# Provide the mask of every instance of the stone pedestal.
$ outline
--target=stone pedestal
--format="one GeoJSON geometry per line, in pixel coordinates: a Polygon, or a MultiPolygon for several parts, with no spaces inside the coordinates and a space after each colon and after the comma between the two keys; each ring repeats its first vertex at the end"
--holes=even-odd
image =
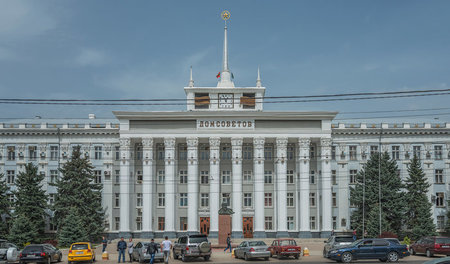
{"type": "Polygon", "coordinates": [[[219,215],[219,230],[218,239],[219,245],[224,245],[225,247],[227,243],[226,242],[228,234],[231,234],[231,215],[219,215]]]}

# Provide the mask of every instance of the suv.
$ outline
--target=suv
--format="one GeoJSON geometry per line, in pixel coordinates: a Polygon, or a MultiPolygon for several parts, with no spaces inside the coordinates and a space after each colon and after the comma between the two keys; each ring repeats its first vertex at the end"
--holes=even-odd
{"type": "Polygon", "coordinates": [[[411,254],[415,255],[417,253],[425,253],[427,257],[431,257],[435,254],[440,254],[449,256],[450,254],[450,238],[448,237],[438,237],[432,236],[434,237],[425,237],[420,239],[410,246],[410,250],[411,254]]]}
{"type": "Polygon", "coordinates": [[[188,260],[188,258],[199,257],[203,257],[205,261],[209,261],[211,254],[211,244],[208,240],[207,236],[202,234],[196,235],[188,235],[180,237],[174,245],[173,249],[173,253],[174,259],[178,259],[178,256],[181,256],[181,260],[184,262],[188,260]]]}
{"type": "Polygon", "coordinates": [[[327,257],[329,251],[337,247],[348,245],[349,245],[354,242],[353,236],[349,235],[333,235],[335,236],[331,236],[328,240],[326,240],[323,242],[327,244],[324,245],[323,253],[323,257],[327,257]]]}

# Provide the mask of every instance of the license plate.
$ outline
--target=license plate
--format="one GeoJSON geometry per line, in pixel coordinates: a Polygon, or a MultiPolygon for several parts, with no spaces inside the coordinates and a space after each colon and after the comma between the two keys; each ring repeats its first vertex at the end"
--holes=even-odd
{"type": "Polygon", "coordinates": [[[442,246],[442,248],[449,248],[450,246],[446,245],[442,246]]]}
{"type": "Polygon", "coordinates": [[[78,252],[75,254],[83,254],[85,252],[78,252]]]}
{"type": "Polygon", "coordinates": [[[295,251],[295,249],[289,249],[289,251],[295,251]]]}

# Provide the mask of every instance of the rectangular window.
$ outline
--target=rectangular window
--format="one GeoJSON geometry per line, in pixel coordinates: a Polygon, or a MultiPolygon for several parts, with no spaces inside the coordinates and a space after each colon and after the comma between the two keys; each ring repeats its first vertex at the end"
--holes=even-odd
{"type": "Polygon", "coordinates": [[[53,204],[54,206],[55,198],[55,194],[51,193],[53,194],[49,194],[48,199],[48,204],[52,206],[53,204]]]}
{"type": "Polygon", "coordinates": [[[331,158],[332,160],[336,160],[336,146],[332,146],[331,149],[331,158]]]}
{"type": "Polygon", "coordinates": [[[120,230],[120,217],[115,217],[115,230],[120,230]]]}
{"type": "Polygon", "coordinates": [[[443,192],[440,192],[436,193],[436,207],[444,207],[445,203],[444,205],[444,194],[443,192]]]}
{"type": "Polygon", "coordinates": [[[207,193],[201,193],[201,202],[200,206],[203,207],[208,207],[209,205],[209,194],[207,193]]]}
{"type": "Polygon", "coordinates": [[[180,231],[186,231],[187,229],[187,223],[188,225],[187,217],[180,217],[180,231]]]}
{"type": "Polygon", "coordinates": [[[288,170],[287,173],[287,184],[294,184],[294,171],[292,170],[288,170]]]}
{"type": "Polygon", "coordinates": [[[335,207],[337,206],[337,195],[334,191],[332,194],[332,206],[335,207]]]}
{"type": "Polygon", "coordinates": [[[293,144],[288,144],[287,149],[287,159],[290,160],[294,160],[295,156],[295,145],[293,144]]]}
{"type": "Polygon", "coordinates": [[[118,184],[120,183],[120,170],[115,170],[115,183],[118,184]]]}
{"type": "Polygon", "coordinates": [[[294,230],[294,217],[292,216],[287,216],[287,229],[290,230],[294,230]]]}
{"type": "Polygon", "coordinates": [[[36,160],[37,158],[37,147],[35,146],[29,146],[29,160],[36,160]]]}
{"type": "Polygon", "coordinates": [[[57,160],[58,158],[58,146],[50,146],[50,160],[57,160]]]}
{"type": "Polygon", "coordinates": [[[271,184],[272,182],[272,171],[270,170],[266,170],[264,173],[264,183],[267,184],[271,184]]]}
{"type": "Polygon", "coordinates": [[[94,170],[94,181],[97,185],[98,184],[102,183],[102,171],[100,170],[94,170]]]}
{"type": "Polygon", "coordinates": [[[248,145],[244,145],[243,148],[243,159],[246,160],[251,160],[253,155],[252,156],[253,150],[252,146],[248,145]]]}
{"type": "Polygon", "coordinates": [[[332,226],[333,230],[336,230],[337,228],[337,218],[338,217],[334,216],[332,218],[332,226]]]}
{"type": "Polygon", "coordinates": [[[165,149],[164,144],[157,144],[157,154],[158,160],[164,160],[165,158],[165,149]]]}
{"type": "Polygon", "coordinates": [[[143,176],[142,171],[138,170],[136,173],[136,178],[138,183],[142,183],[143,179],[143,176]]]}
{"type": "Polygon", "coordinates": [[[438,184],[444,183],[443,178],[443,170],[441,169],[436,169],[435,172],[435,183],[440,183],[438,184]]]}
{"type": "Polygon", "coordinates": [[[210,151],[209,146],[205,145],[206,144],[201,144],[200,147],[200,159],[203,160],[209,160],[210,155],[210,151]]]}
{"type": "Polygon", "coordinates": [[[231,171],[222,171],[222,184],[231,184],[231,171]]]}
{"type": "Polygon", "coordinates": [[[178,148],[178,152],[179,160],[187,160],[187,145],[183,144],[180,144],[178,148]]]}
{"type": "Polygon", "coordinates": [[[331,175],[332,185],[336,185],[337,183],[337,181],[336,170],[332,170],[331,173],[331,175]]]}
{"type": "Polygon", "coordinates": [[[252,171],[243,171],[243,183],[247,183],[248,184],[252,183],[252,171]]]}
{"type": "Polygon", "coordinates": [[[273,218],[270,216],[266,216],[265,219],[265,230],[272,230],[273,228],[273,218]]]}
{"type": "Polygon", "coordinates": [[[10,162],[11,161],[15,160],[15,147],[13,146],[8,146],[7,148],[8,154],[7,158],[10,162]]]}
{"type": "Polygon", "coordinates": [[[310,176],[310,184],[315,184],[315,172],[313,171],[311,171],[310,176]]]}
{"type": "Polygon", "coordinates": [[[158,207],[164,207],[165,205],[165,193],[158,193],[158,207]]]}
{"type": "Polygon", "coordinates": [[[310,200],[310,207],[315,207],[316,205],[316,196],[314,192],[311,192],[309,196],[310,200]]]}
{"type": "Polygon", "coordinates": [[[353,146],[349,146],[349,159],[352,160],[356,160],[357,158],[357,146],[351,145],[353,146]]]}
{"type": "Polygon", "coordinates": [[[222,203],[224,203],[228,206],[230,206],[231,202],[230,193],[222,193],[222,203]]]}
{"type": "Polygon", "coordinates": [[[179,202],[180,207],[187,207],[188,205],[188,200],[187,193],[180,193],[180,204],[179,202]]]}
{"type": "Polygon", "coordinates": [[[310,157],[311,159],[315,159],[316,158],[315,155],[315,147],[314,146],[310,146],[310,157]]]}
{"type": "Polygon", "coordinates": [[[56,170],[50,170],[50,182],[52,183],[56,183],[56,181],[58,177],[58,171],[56,170]]]}
{"type": "Polygon", "coordinates": [[[142,230],[142,212],[138,213],[141,215],[139,216],[137,216],[136,219],[136,228],[138,231],[142,230]]]}
{"type": "Polygon", "coordinates": [[[165,171],[163,170],[159,170],[158,173],[158,184],[164,184],[165,180],[165,171]]]}
{"type": "Polygon", "coordinates": [[[136,206],[138,207],[142,207],[143,205],[143,194],[141,193],[136,193],[136,206]]]}
{"type": "Polygon", "coordinates": [[[14,184],[15,182],[15,170],[7,170],[7,184],[14,184]]]}
{"type": "Polygon", "coordinates": [[[252,194],[250,193],[244,193],[244,207],[252,207],[252,194]]]}
{"type": "Polygon", "coordinates": [[[165,217],[158,217],[158,230],[160,231],[164,231],[165,227],[165,217]]]}
{"type": "Polygon", "coordinates": [[[393,146],[391,147],[392,151],[392,159],[397,160],[401,159],[400,158],[400,146],[393,146]]]}
{"type": "Polygon", "coordinates": [[[49,231],[57,231],[57,227],[55,223],[55,219],[51,217],[49,219],[49,231]]]}
{"type": "Polygon", "coordinates": [[[7,197],[10,207],[10,208],[14,208],[15,199],[15,195],[13,194],[8,194],[7,197]]]}
{"type": "Polygon", "coordinates": [[[115,148],[115,160],[120,160],[120,148],[121,147],[117,146],[115,148]]]}
{"type": "Polygon", "coordinates": [[[376,153],[378,153],[378,146],[373,145],[371,146],[370,147],[370,154],[371,156],[375,154],[376,153]]]}
{"type": "Polygon", "coordinates": [[[222,146],[221,158],[224,160],[231,160],[231,146],[225,145],[227,146],[222,146]]]}
{"type": "Polygon", "coordinates": [[[102,158],[102,147],[100,146],[95,146],[94,149],[95,153],[94,154],[94,159],[97,160],[101,160],[102,158]]]}
{"type": "Polygon", "coordinates": [[[439,216],[437,216],[437,229],[440,230],[444,230],[445,228],[445,216],[441,215],[439,216]]]}
{"type": "Polygon", "coordinates": [[[115,208],[119,208],[120,206],[120,195],[119,193],[115,193],[115,205],[114,203],[115,208]]]}
{"type": "Polygon", "coordinates": [[[290,192],[288,193],[287,194],[287,207],[294,207],[294,193],[290,192]]]}
{"type": "Polygon", "coordinates": [[[188,178],[187,171],[185,170],[180,170],[179,173],[179,183],[182,184],[187,184],[188,180],[188,178]]]}
{"type": "Polygon", "coordinates": [[[442,146],[438,145],[440,146],[434,146],[434,151],[436,161],[437,160],[442,160],[442,146]]]}
{"type": "Polygon", "coordinates": [[[316,220],[315,216],[311,216],[310,219],[310,228],[311,230],[315,230],[316,228],[316,220]]]}
{"type": "Polygon", "coordinates": [[[264,196],[264,201],[265,207],[272,207],[272,193],[265,193],[264,196]]]}
{"type": "Polygon", "coordinates": [[[264,149],[264,156],[265,160],[272,160],[273,147],[269,146],[265,146],[264,149]]]}
{"type": "Polygon", "coordinates": [[[350,170],[349,173],[350,178],[349,181],[350,179],[350,184],[356,184],[357,174],[357,170],[350,170]]]}
{"type": "Polygon", "coordinates": [[[416,156],[420,161],[421,157],[421,146],[413,146],[413,156],[416,156]]]}
{"type": "MultiPolygon", "coordinates": [[[[142,148],[141,146],[137,146],[136,149],[136,160],[142,160],[143,154],[142,148]]],[[[141,145],[140,143],[139,145],[141,145]]]]}
{"type": "Polygon", "coordinates": [[[209,183],[209,171],[202,171],[200,172],[201,178],[201,184],[208,185],[209,183]]]}

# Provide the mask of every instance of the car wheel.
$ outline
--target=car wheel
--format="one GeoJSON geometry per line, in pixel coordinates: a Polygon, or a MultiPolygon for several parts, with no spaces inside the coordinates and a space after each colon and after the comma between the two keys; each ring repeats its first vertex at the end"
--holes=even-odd
{"type": "Polygon", "coordinates": [[[426,252],[426,256],[428,257],[432,257],[434,254],[431,253],[429,249],[427,249],[426,252]]]}
{"type": "Polygon", "coordinates": [[[246,253],[244,253],[244,257],[245,261],[248,261],[249,259],[246,253]]]}
{"type": "Polygon", "coordinates": [[[351,253],[350,252],[346,252],[342,254],[341,258],[342,262],[346,263],[350,263],[353,259],[353,257],[351,253]]]}
{"type": "Polygon", "coordinates": [[[416,255],[416,253],[413,248],[410,248],[410,254],[412,255],[416,255]]]}
{"type": "Polygon", "coordinates": [[[174,259],[178,259],[178,255],[174,252],[176,251],[174,249],[173,252],[174,259]]]}
{"type": "Polygon", "coordinates": [[[397,262],[399,259],[398,253],[394,251],[390,252],[389,252],[387,256],[388,261],[391,262],[397,262]]]}
{"type": "Polygon", "coordinates": [[[298,258],[300,257],[298,253],[296,256],[295,254],[295,259],[300,259],[298,258]]]}
{"type": "Polygon", "coordinates": [[[204,256],[204,260],[207,261],[210,259],[210,256],[204,256]]]}
{"type": "Polygon", "coordinates": [[[61,262],[62,260],[62,254],[60,254],[58,258],[58,261],[56,262],[61,262]]]}

